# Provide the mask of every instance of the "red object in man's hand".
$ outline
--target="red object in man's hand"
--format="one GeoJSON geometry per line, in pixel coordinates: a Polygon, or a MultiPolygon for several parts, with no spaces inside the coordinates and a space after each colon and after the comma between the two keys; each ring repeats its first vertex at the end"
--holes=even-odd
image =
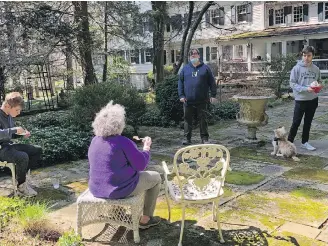
{"type": "Polygon", "coordinates": [[[311,86],[311,87],[314,91],[315,93],[319,93],[323,87],[324,86],[321,85],[317,86],[311,86]]]}

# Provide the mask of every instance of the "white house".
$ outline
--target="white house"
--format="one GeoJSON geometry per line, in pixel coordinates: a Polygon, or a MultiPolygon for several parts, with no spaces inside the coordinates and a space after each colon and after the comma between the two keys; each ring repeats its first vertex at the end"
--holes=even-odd
{"type": "MultiPolygon", "coordinates": [[[[306,44],[316,47],[315,62],[322,72],[328,74],[328,2],[299,2],[255,1],[251,2],[237,1],[233,2],[223,1],[215,1],[213,6],[208,9],[194,35],[191,47],[200,49],[201,59],[216,68],[215,72],[234,72],[257,73],[262,63],[269,60],[274,56],[300,52],[306,44]]],[[[179,60],[183,31],[188,19],[189,2],[167,1],[169,19],[165,28],[164,65],[171,65],[179,60]]],[[[135,74],[145,74],[152,69],[152,41],[150,37],[149,42],[149,48],[144,49],[130,50],[128,46],[122,47],[122,55],[130,64],[135,74]]],[[[206,2],[195,1],[193,21],[206,2]]],[[[145,19],[145,32],[151,33],[152,29],[149,21],[145,19]]],[[[151,9],[150,2],[140,2],[146,11],[151,9]]]]}

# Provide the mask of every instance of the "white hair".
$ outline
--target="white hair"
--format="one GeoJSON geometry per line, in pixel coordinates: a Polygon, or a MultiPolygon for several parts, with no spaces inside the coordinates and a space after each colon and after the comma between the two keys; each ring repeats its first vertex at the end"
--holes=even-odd
{"type": "Polygon", "coordinates": [[[121,134],[125,126],[125,110],[123,106],[118,104],[113,104],[113,101],[111,101],[97,113],[95,118],[92,124],[93,130],[95,135],[98,136],[107,137],[105,136],[119,135],[121,134]]]}

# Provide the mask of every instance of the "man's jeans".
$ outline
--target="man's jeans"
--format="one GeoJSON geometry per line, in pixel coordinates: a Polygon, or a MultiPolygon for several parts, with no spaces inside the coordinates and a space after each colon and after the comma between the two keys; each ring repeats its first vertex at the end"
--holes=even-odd
{"type": "Polygon", "coordinates": [[[200,136],[202,140],[208,141],[209,136],[208,131],[208,124],[206,114],[207,109],[207,105],[206,103],[202,104],[188,105],[185,102],[184,107],[184,134],[185,138],[189,141],[191,139],[192,131],[192,124],[195,113],[196,114],[200,123],[200,136]]]}
{"type": "Polygon", "coordinates": [[[26,181],[26,173],[30,168],[34,168],[39,166],[39,162],[42,152],[42,148],[36,146],[25,144],[15,144],[11,145],[4,145],[0,150],[0,160],[10,162],[16,164],[16,178],[19,185],[26,181]]]}
{"type": "Polygon", "coordinates": [[[308,142],[311,125],[314,115],[318,106],[318,98],[314,99],[309,101],[295,101],[295,106],[294,111],[293,122],[289,133],[288,140],[291,142],[293,142],[298,130],[298,128],[301,123],[304,114],[304,122],[302,136],[302,144],[308,142]]]}

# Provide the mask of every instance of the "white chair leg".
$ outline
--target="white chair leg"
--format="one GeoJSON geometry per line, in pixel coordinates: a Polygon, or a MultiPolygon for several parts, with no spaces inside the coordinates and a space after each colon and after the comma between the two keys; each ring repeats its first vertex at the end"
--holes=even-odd
{"type": "Polygon", "coordinates": [[[182,246],[182,241],[184,229],[185,215],[185,204],[182,204],[182,217],[181,226],[180,237],[178,246],[182,246]]]}
{"type": "Polygon", "coordinates": [[[14,192],[14,196],[18,195],[17,194],[17,190],[16,177],[15,168],[15,164],[11,164],[7,166],[10,168],[12,175],[12,180],[14,192]]]}
{"type": "Polygon", "coordinates": [[[133,229],[134,241],[136,243],[140,243],[139,228],[134,230],[133,229]]]}
{"type": "Polygon", "coordinates": [[[81,236],[82,239],[82,228],[81,223],[82,217],[81,219],[82,213],[81,209],[82,211],[81,205],[80,207],[78,203],[77,205],[77,215],[76,230],[77,234],[81,236]]]}
{"type": "Polygon", "coordinates": [[[215,202],[213,202],[212,207],[212,217],[214,222],[218,221],[217,220],[217,216],[216,213],[217,215],[217,210],[215,202]]]}
{"type": "Polygon", "coordinates": [[[219,237],[220,243],[224,243],[226,241],[224,241],[221,228],[219,214],[219,207],[217,203],[217,212],[216,210],[217,224],[219,233],[219,237]]]}
{"type": "Polygon", "coordinates": [[[165,185],[165,196],[168,208],[168,220],[170,223],[171,215],[171,211],[169,198],[168,194],[167,185],[165,185]]]}

